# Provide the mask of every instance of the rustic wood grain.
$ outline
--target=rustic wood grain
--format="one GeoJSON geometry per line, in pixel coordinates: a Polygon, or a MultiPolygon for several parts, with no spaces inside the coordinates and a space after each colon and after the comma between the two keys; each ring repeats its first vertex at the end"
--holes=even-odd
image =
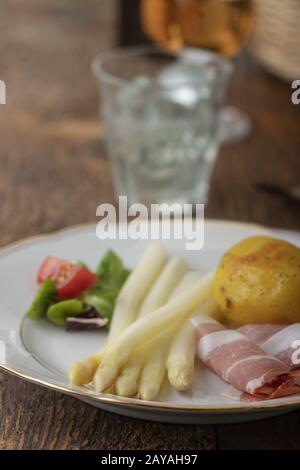
{"type": "Polygon", "coordinates": [[[13,377],[8,374],[1,374],[1,381],[0,396],[1,400],[0,443],[0,449],[136,449],[212,449],[215,444],[215,435],[211,426],[195,426],[165,425],[123,417],[96,409],[77,400],[39,387],[13,377]]]}
{"type": "Polygon", "coordinates": [[[232,450],[250,450],[254,449],[261,450],[299,450],[300,446],[299,440],[300,436],[299,428],[300,422],[300,415],[299,411],[294,411],[274,418],[263,421],[230,425],[222,425],[216,427],[216,432],[217,446],[219,449],[232,450]]]}
{"type": "MultiPolygon", "coordinates": [[[[104,201],[113,201],[112,182],[109,164],[102,141],[97,137],[97,93],[94,80],[90,72],[90,61],[97,52],[115,44],[118,17],[115,0],[57,0],[37,1],[1,0],[0,78],[7,83],[7,105],[0,107],[0,245],[31,235],[51,231],[74,224],[88,221],[95,222],[95,206],[104,201]]],[[[18,379],[6,373],[0,373],[0,449],[193,449],[300,448],[300,412],[296,411],[280,417],[256,423],[212,426],[191,426],[158,424],[126,418],[95,409],[76,400],[18,379]]],[[[289,86],[264,72],[247,57],[239,59],[229,99],[248,112],[253,120],[253,134],[241,142],[224,146],[219,156],[213,177],[206,216],[247,221],[300,230],[299,210],[278,199],[259,192],[254,188],[257,182],[279,183],[289,185],[300,183],[300,158],[299,108],[291,104],[289,86]]]]}

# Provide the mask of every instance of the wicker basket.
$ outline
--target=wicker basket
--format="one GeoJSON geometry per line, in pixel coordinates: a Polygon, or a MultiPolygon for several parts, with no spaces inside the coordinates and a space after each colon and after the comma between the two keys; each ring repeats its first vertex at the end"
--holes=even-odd
{"type": "Polygon", "coordinates": [[[252,52],[267,69],[286,80],[300,79],[300,0],[254,0],[254,6],[256,17],[256,24],[252,42],[252,52]]]}

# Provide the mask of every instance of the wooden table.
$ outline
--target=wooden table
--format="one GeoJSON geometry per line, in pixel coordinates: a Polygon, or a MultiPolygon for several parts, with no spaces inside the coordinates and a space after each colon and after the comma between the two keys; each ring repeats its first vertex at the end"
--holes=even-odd
{"type": "MultiPolygon", "coordinates": [[[[98,132],[97,113],[97,91],[89,69],[90,61],[97,51],[112,44],[111,25],[115,20],[111,1],[83,0],[69,1],[50,0],[41,3],[36,0],[29,0],[25,3],[14,0],[3,0],[1,4],[0,78],[7,82],[7,106],[0,105],[0,241],[2,246],[17,239],[87,221],[95,222],[95,208],[100,202],[113,200],[110,166],[98,132]]],[[[167,425],[126,418],[95,409],[74,399],[31,384],[5,373],[0,373],[0,449],[279,449],[300,449],[300,410],[276,418],[258,422],[232,425],[202,426],[167,425]]],[[[238,61],[236,73],[231,87],[230,102],[246,110],[252,118],[253,130],[251,136],[241,142],[225,146],[220,153],[214,173],[206,216],[217,218],[239,220],[300,230],[300,208],[255,190],[255,184],[260,181],[287,185],[300,184],[300,156],[299,107],[292,105],[290,86],[267,74],[246,56],[238,61]]]]}

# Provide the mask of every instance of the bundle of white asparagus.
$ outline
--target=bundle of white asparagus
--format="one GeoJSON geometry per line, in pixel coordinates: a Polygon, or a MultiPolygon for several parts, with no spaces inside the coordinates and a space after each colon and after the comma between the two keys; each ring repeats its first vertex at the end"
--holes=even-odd
{"type": "Polygon", "coordinates": [[[181,392],[188,389],[193,383],[196,343],[195,329],[189,319],[198,313],[199,308],[207,314],[213,314],[215,308],[212,298],[212,283],[214,271],[204,274],[190,269],[184,261],[177,257],[167,260],[167,255],[163,246],[157,243],[149,246],[144,255],[125,283],[118,297],[106,345],[103,349],[93,356],[73,365],[69,373],[70,382],[77,385],[93,384],[96,391],[110,393],[130,397],[137,396],[144,400],[152,400],[156,398],[167,373],[169,384],[181,392]]]}

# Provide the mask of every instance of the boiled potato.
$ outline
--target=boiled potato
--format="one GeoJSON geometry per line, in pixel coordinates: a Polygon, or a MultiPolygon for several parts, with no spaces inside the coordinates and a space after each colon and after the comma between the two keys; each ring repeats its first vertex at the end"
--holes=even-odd
{"type": "Polygon", "coordinates": [[[300,249],[285,241],[264,236],[256,236],[244,240],[235,245],[223,256],[217,269],[214,281],[214,294],[215,300],[228,322],[238,326],[249,323],[287,323],[300,322],[300,249]]]}

